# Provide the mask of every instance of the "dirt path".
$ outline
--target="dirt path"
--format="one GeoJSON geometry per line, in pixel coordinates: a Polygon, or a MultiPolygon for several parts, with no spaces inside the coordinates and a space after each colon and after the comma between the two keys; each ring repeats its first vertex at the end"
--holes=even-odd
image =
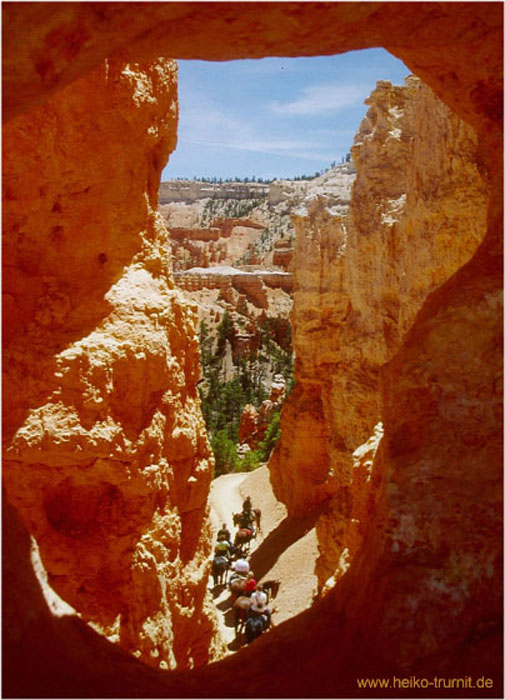
{"type": "Polygon", "coordinates": [[[210,514],[212,528],[215,537],[223,522],[225,522],[230,532],[233,532],[232,513],[241,511],[243,499],[240,494],[239,487],[248,475],[247,473],[235,473],[221,476],[214,479],[211,485],[209,500],[211,509],[210,514]]]}
{"type": "MultiPolygon", "coordinates": [[[[285,506],[276,500],[272,490],[267,467],[263,466],[251,473],[222,475],[212,482],[210,496],[210,514],[214,537],[224,521],[234,537],[235,529],[232,522],[232,512],[240,512],[245,495],[250,495],[254,507],[262,510],[262,530],[253,542],[249,558],[251,567],[259,581],[273,579],[279,580],[281,584],[278,595],[270,604],[275,625],[301,612],[310,606],[317,587],[317,580],[313,572],[318,553],[314,519],[288,519],[285,506]]],[[[227,589],[219,587],[212,591],[218,613],[220,630],[230,652],[237,651],[230,604],[230,595],[227,589]]]]}
{"type": "MultiPolygon", "coordinates": [[[[248,473],[237,473],[219,476],[212,482],[209,499],[210,505],[210,516],[215,542],[218,530],[224,522],[234,537],[236,529],[233,525],[232,514],[242,511],[243,498],[240,488],[248,476],[248,473]]],[[[227,588],[217,588],[212,591],[218,614],[219,627],[222,637],[227,645],[230,652],[236,651],[239,647],[236,643],[230,604],[230,594],[227,588]]],[[[251,553],[258,544],[254,543],[251,547],[251,553]]],[[[212,579],[209,584],[212,586],[212,579]]]]}

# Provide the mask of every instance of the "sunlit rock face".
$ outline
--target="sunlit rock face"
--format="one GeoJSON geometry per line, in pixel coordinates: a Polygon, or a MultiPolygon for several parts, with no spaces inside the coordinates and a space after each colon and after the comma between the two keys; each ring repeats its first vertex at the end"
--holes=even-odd
{"type": "Polygon", "coordinates": [[[403,88],[380,82],[368,101],[370,108],[352,147],[358,173],[347,220],[334,217],[322,198],[312,198],[294,218],[297,234],[293,271],[295,283],[293,329],[298,385],[283,415],[281,444],[270,464],[275,491],[295,516],[305,515],[318,505],[325,508],[318,522],[320,556],[317,567],[320,585],[328,590],[346,573],[390,561],[392,568],[378,578],[369,574],[368,595],[378,602],[372,624],[362,623],[390,659],[409,667],[414,660],[442,651],[449,641],[463,643],[487,617],[496,621],[500,608],[500,467],[499,460],[500,390],[494,378],[499,350],[493,346],[499,324],[492,316],[500,308],[500,294],[489,281],[480,299],[445,310],[435,319],[421,323],[423,302],[472,257],[485,233],[488,192],[487,175],[478,162],[476,136],[416,78],[409,78],[403,88]],[[459,314],[465,314],[472,333],[457,332],[459,314]],[[361,562],[353,570],[354,556],[361,562]],[[474,466],[483,465],[478,477],[474,466]]]}
{"type": "MultiPolygon", "coordinates": [[[[14,697],[238,697],[375,697],[378,693],[357,688],[357,678],[415,675],[430,677],[490,677],[494,687],[481,695],[502,695],[501,620],[495,553],[501,549],[501,531],[497,532],[501,486],[495,484],[502,455],[500,401],[502,358],[502,308],[497,299],[502,284],[503,182],[502,173],[503,15],[500,3],[404,3],[400,14],[396,3],[263,3],[261,11],[252,3],[165,3],[138,4],[132,12],[130,3],[9,3],[4,5],[4,118],[30,112],[55,92],[114,54],[127,61],[166,55],[214,60],[250,57],[331,54],[378,45],[387,47],[477,131],[479,139],[478,156],[491,172],[491,188],[486,237],[474,256],[426,299],[399,347],[384,364],[379,376],[384,385],[382,423],[373,425],[350,444],[364,482],[371,462],[370,482],[381,479],[373,500],[362,499],[368,515],[367,538],[353,557],[342,551],[342,569],[348,561],[348,571],[313,609],[279,626],[243,653],[191,673],[161,672],[149,669],[93,633],[78,619],[58,620],[42,600],[29,561],[28,539],[15,511],[7,510],[4,528],[7,584],[4,588],[4,694],[14,697]]],[[[41,397],[31,395],[26,410],[9,413],[9,440],[24,425],[27,412],[48,402],[42,384],[41,397]]],[[[83,298],[102,300],[131,258],[126,253],[106,284],[86,287],[83,298]]],[[[23,382],[35,391],[40,375],[39,366],[19,359],[23,382]]],[[[52,351],[38,344],[40,362],[85,336],[68,326],[69,339],[52,351]]],[[[126,229],[128,221],[122,216],[123,244],[137,253],[141,245],[131,242],[144,227],[126,229]]],[[[330,573],[337,557],[327,551],[321,564],[330,573]]],[[[86,313],[105,316],[101,301],[87,306],[86,313]]],[[[320,386],[313,385],[310,403],[322,406],[320,386]]],[[[83,256],[76,269],[84,281],[90,267],[83,256]]],[[[354,492],[350,494],[350,513],[358,501],[354,492]]],[[[338,454],[338,446],[328,440],[332,455],[338,454]]],[[[100,142],[93,158],[104,149],[107,140],[100,142]]],[[[35,532],[35,525],[24,518],[27,527],[35,532]]],[[[140,158],[141,179],[147,174],[140,158]]],[[[114,179],[100,183],[107,190],[114,179]]],[[[72,159],[67,153],[66,173],[72,159]]]]}
{"type": "Polygon", "coordinates": [[[206,502],[211,473],[211,459],[196,388],[199,377],[199,354],[194,311],[172,286],[168,235],[156,209],[159,173],[175,144],[177,116],[176,63],[162,60],[148,64],[127,64],[109,60],[32,112],[12,121],[4,131],[4,339],[5,462],[3,471],[7,495],[38,542],[49,584],[87,621],[148,664],[164,667],[189,667],[206,662],[213,654],[213,617],[204,612],[210,537],[206,524],[206,502]]]}
{"type": "Polygon", "coordinates": [[[357,134],[352,151],[358,172],[347,219],[335,214],[322,197],[314,196],[294,216],[297,238],[293,270],[295,285],[293,332],[297,363],[297,392],[283,416],[281,444],[271,464],[272,480],[277,493],[294,515],[305,515],[312,507],[325,503],[327,510],[319,522],[321,556],[317,565],[321,586],[329,578],[331,584],[346,572],[365,535],[381,481],[381,442],[384,430],[384,367],[398,350],[428,295],[445,281],[471,257],[485,234],[488,189],[486,173],[478,167],[476,135],[415,77],[408,78],[402,88],[381,81],[368,100],[369,110],[357,134]],[[308,414],[298,419],[300,406],[309,406],[308,414]]]}

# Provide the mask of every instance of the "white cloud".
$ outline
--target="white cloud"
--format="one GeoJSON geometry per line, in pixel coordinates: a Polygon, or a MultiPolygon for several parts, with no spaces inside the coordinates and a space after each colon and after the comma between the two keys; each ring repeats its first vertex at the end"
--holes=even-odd
{"type": "Polygon", "coordinates": [[[338,111],[344,108],[358,104],[366,98],[370,90],[367,85],[357,85],[321,84],[304,87],[298,98],[290,102],[282,103],[276,101],[271,104],[272,111],[277,114],[289,116],[312,115],[338,111]]]}
{"type": "Polygon", "coordinates": [[[178,148],[182,148],[183,144],[190,144],[205,147],[218,148],[294,157],[317,161],[332,159],[333,155],[326,145],[315,139],[288,139],[265,135],[264,129],[261,133],[254,122],[230,117],[224,110],[208,102],[205,106],[199,109],[192,107],[186,110],[181,116],[180,122],[181,126],[178,141],[178,148]]]}
{"type": "Polygon", "coordinates": [[[203,140],[187,139],[184,143],[223,149],[227,149],[293,157],[317,161],[328,160],[333,157],[333,151],[318,152],[314,151],[314,142],[292,141],[285,141],[273,139],[269,140],[257,140],[253,139],[239,140],[229,140],[225,141],[217,140],[203,140]]]}

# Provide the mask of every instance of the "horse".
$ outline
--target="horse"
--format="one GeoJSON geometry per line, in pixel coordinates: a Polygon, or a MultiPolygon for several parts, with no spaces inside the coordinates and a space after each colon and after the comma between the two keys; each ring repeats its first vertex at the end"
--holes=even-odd
{"type": "Polygon", "coordinates": [[[247,644],[251,643],[263,633],[264,629],[264,621],[262,616],[251,615],[246,619],[245,624],[245,633],[247,644]]]}
{"type": "Polygon", "coordinates": [[[238,636],[239,632],[244,625],[247,619],[248,614],[252,603],[249,597],[245,596],[239,596],[234,602],[232,607],[234,616],[234,624],[236,636],[238,636]]]}
{"type": "Polygon", "coordinates": [[[222,556],[216,555],[212,561],[212,574],[214,582],[214,586],[226,584],[227,575],[230,564],[227,558],[222,556]]]}
{"type": "MultiPolygon", "coordinates": [[[[257,531],[261,533],[261,510],[258,508],[256,508],[251,511],[253,515],[256,526],[257,531]]],[[[237,527],[240,525],[240,521],[243,513],[232,513],[233,525],[237,527]]]]}
{"type": "Polygon", "coordinates": [[[231,580],[228,586],[234,600],[243,595],[245,588],[246,579],[241,577],[236,577],[231,580]]]}
{"type": "Polygon", "coordinates": [[[235,552],[238,552],[241,556],[245,556],[249,548],[251,540],[253,536],[251,531],[247,529],[243,528],[238,530],[235,536],[234,543],[235,552]]]}
{"type": "Polygon", "coordinates": [[[280,580],[268,580],[261,583],[263,588],[263,592],[267,595],[267,605],[271,597],[273,600],[277,596],[279,589],[281,583],[280,580]]]}

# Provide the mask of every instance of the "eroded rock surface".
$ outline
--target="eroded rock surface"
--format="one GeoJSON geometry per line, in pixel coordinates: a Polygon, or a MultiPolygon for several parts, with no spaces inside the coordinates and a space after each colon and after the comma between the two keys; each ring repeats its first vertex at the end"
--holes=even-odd
{"type": "Polygon", "coordinates": [[[279,411],[282,405],[284,399],[286,388],[286,383],[282,374],[275,374],[272,380],[269,397],[263,401],[257,410],[253,404],[245,404],[240,418],[239,433],[239,441],[241,445],[246,445],[251,449],[256,449],[265,436],[268,425],[275,411],[279,411]]]}
{"type": "MultiPolygon", "coordinates": [[[[487,293],[468,314],[476,331],[457,340],[457,310],[446,311],[455,322],[444,332],[442,318],[426,326],[418,348],[410,337],[405,365],[397,356],[426,299],[473,256],[485,234],[489,179],[479,162],[475,135],[417,79],[410,77],[402,88],[380,82],[368,101],[370,108],[351,149],[358,169],[348,219],[335,217],[322,198],[312,197],[294,217],[297,234],[294,267],[295,290],[293,320],[298,385],[282,416],[282,440],[270,464],[274,489],[293,515],[302,516],[319,505],[326,508],[318,523],[320,555],[317,568],[320,586],[332,587],[350,569],[356,554],[375,560],[374,547],[383,547],[383,556],[409,565],[396,576],[394,568],[379,596],[385,596],[373,630],[367,624],[367,632],[405,663],[443,647],[445,637],[464,639],[483,610],[472,610],[472,587],[495,590],[499,556],[497,508],[499,467],[487,450],[495,443],[499,392],[486,367],[481,374],[464,360],[464,348],[476,343],[475,358],[487,356],[496,324],[490,320],[489,337],[483,307],[491,314],[499,302],[494,292],[487,293]],[[470,463],[466,477],[455,438],[470,462],[478,451],[487,467],[482,477],[485,500],[479,508],[484,519],[477,526],[470,463]],[[406,599],[415,581],[416,620],[423,619],[424,636],[393,622],[408,617],[406,599]],[[495,536],[475,548],[475,528],[491,529],[495,536]],[[456,635],[456,617],[464,612],[466,628],[456,635]],[[447,596],[452,596],[460,613],[445,609],[447,596]],[[457,380],[459,372],[474,378],[457,380]],[[457,403],[449,409],[449,394],[457,403]]],[[[496,597],[489,607],[496,616],[496,597]]]]}
{"type": "Polygon", "coordinates": [[[269,184],[224,182],[220,183],[192,181],[169,181],[161,183],[159,209],[171,234],[174,272],[179,273],[196,267],[237,266],[255,265],[265,269],[288,271],[292,256],[293,230],[290,219],[291,210],[306,196],[308,191],[323,194],[331,200],[333,205],[342,211],[347,210],[351,189],[355,176],[355,170],[353,164],[345,163],[332,168],[312,180],[276,180],[269,184]]]}
{"type": "Polygon", "coordinates": [[[322,555],[320,565],[321,585],[329,576],[344,574],[364,532],[377,487],[374,465],[382,432],[384,387],[381,370],[399,348],[427,296],[471,257],[486,231],[487,174],[479,171],[475,135],[416,78],[410,77],[402,88],[380,82],[368,101],[370,108],[358,132],[352,151],[358,170],[348,217],[338,217],[320,196],[311,197],[293,216],[297,232],[294,269],[295,299],[293,314],[294,342],[297,360],[298,397],[283,418],[283,440],[271,466],[277,494],[294,514],[303,515],[318,502],[328,502],[329,512],[320,522],[322,555]],[[315,425],[311,451],[315,449],[314,441],[319,440],[318,459],[307,459],[305,434],[298,429],[297,406],[308,405],[315,425]],[[371,455],[366,448],[370,440],[374,445],[371,455]]]}
{"type": "MultiPolygon", "coordinates": [[[[366,544],[330,593],[306,613],[284,623],[242,655],[191,673],[156,673],[110,645],[75,618],[62,622],[49,612],[33,579],[26,534],[15,512],[6,509],[4,612],[4,692],[13,696],[89,697],[237,697],[376,696],[377,692],[357,689],[356,678],[404,676],[408,673],[440,677],[489,676],[494,686],[480,694],[495,697],[501,694],[501,587],[495,583],[499,568],[488,566],[501,546],[501,533],[496,533],[499,488],[494,483],[503,449],[496,446],[501,418],[498,402],[502,364],[501,308],[495,307],[502,279],[503,187],[502,169],[503,15],[500,3],[405,3],[400,14],[396,3],[226,3],[154,3],[142,5],[116,3],[9,3],[4,6],[4,119],[26,112],[46,101],[48,96],[100,64],[107,55],[129,60],[164,55],[215,60],[276,55],[322,55],[381,45],[389,48],[432,87],[457,114],[475,127],[479,139],[478,154],[492,175],[486,237],[475,256],[425,301],[407,336],[382,373],[384,381],[396,382],[408,401],[397,401],[394,385],[384,392],[384,435],[379,446],[380,426],[361,438],[358,460],[383,460],[383,481],[366,544]],[[414,500],[416,491],[431,508],[440,476],[446,489],[442,503],[448,519],[447,537],[439,536],[440,548],[433,547],[442,520],[438,510],[434,522],[414,500]],[[420,637],[421,656],[395,656],[394,631],[400,630],[400,643],[420,637]],[[409,505],[401,520],[410,539],[398,539],[400,504],[409,505]],[[459,545],[464,556],[448,556],[459,545]],[[461,470],[453,468],[462,457],[461,470]],[[426,484],[414,483],[422,475],[426,484]]],[[[27,412],[45,402],[43,389],[41,399],[33,391],[23,409],[8,415],[11,436],[22,426],[27,412]]],[[[19,357],[20,375],[33,386],[44,371],[19,357]]],[[[105,285],[95,280],[99,300],[119,277],[120,263],[105,285]]],[[[137,251],[136,234],[129,232],[121,242],[137,251]]],[[[78,273],[85,280],[89,267],[84,256],[78,273]]],[[[93,294],[85,288],[92,320],[93,294]]],[[[316,385],[312,401],[322,403],[316,385]]],[[[29,284],[40,284],[37,269],[29,284]]],[[[44,360],[46,345],[36,347],[44,360]]],[[[101,185],[110,190],[110,178],[101,185]]]]}
{"type": "Polygon", "coordinates": [[[196,388],[200,373],[195,311],[172,285],[168,235],[157,211],[158,175],[174,145],[177,114],[176,63],[161,59],[151,64],[127,64],[108,61],[25,117],[14,119],[4,131],[4,295],[5,345],[4,356],[5,443],[4,480],[9,498],[38,542],[50,585],[92,625],[151,666],[190,667],[206,662],[213,654],[213,618],[205,601],[211,535],[206,526],[206,504],[211,475],[211,459],[196,388]]]}

